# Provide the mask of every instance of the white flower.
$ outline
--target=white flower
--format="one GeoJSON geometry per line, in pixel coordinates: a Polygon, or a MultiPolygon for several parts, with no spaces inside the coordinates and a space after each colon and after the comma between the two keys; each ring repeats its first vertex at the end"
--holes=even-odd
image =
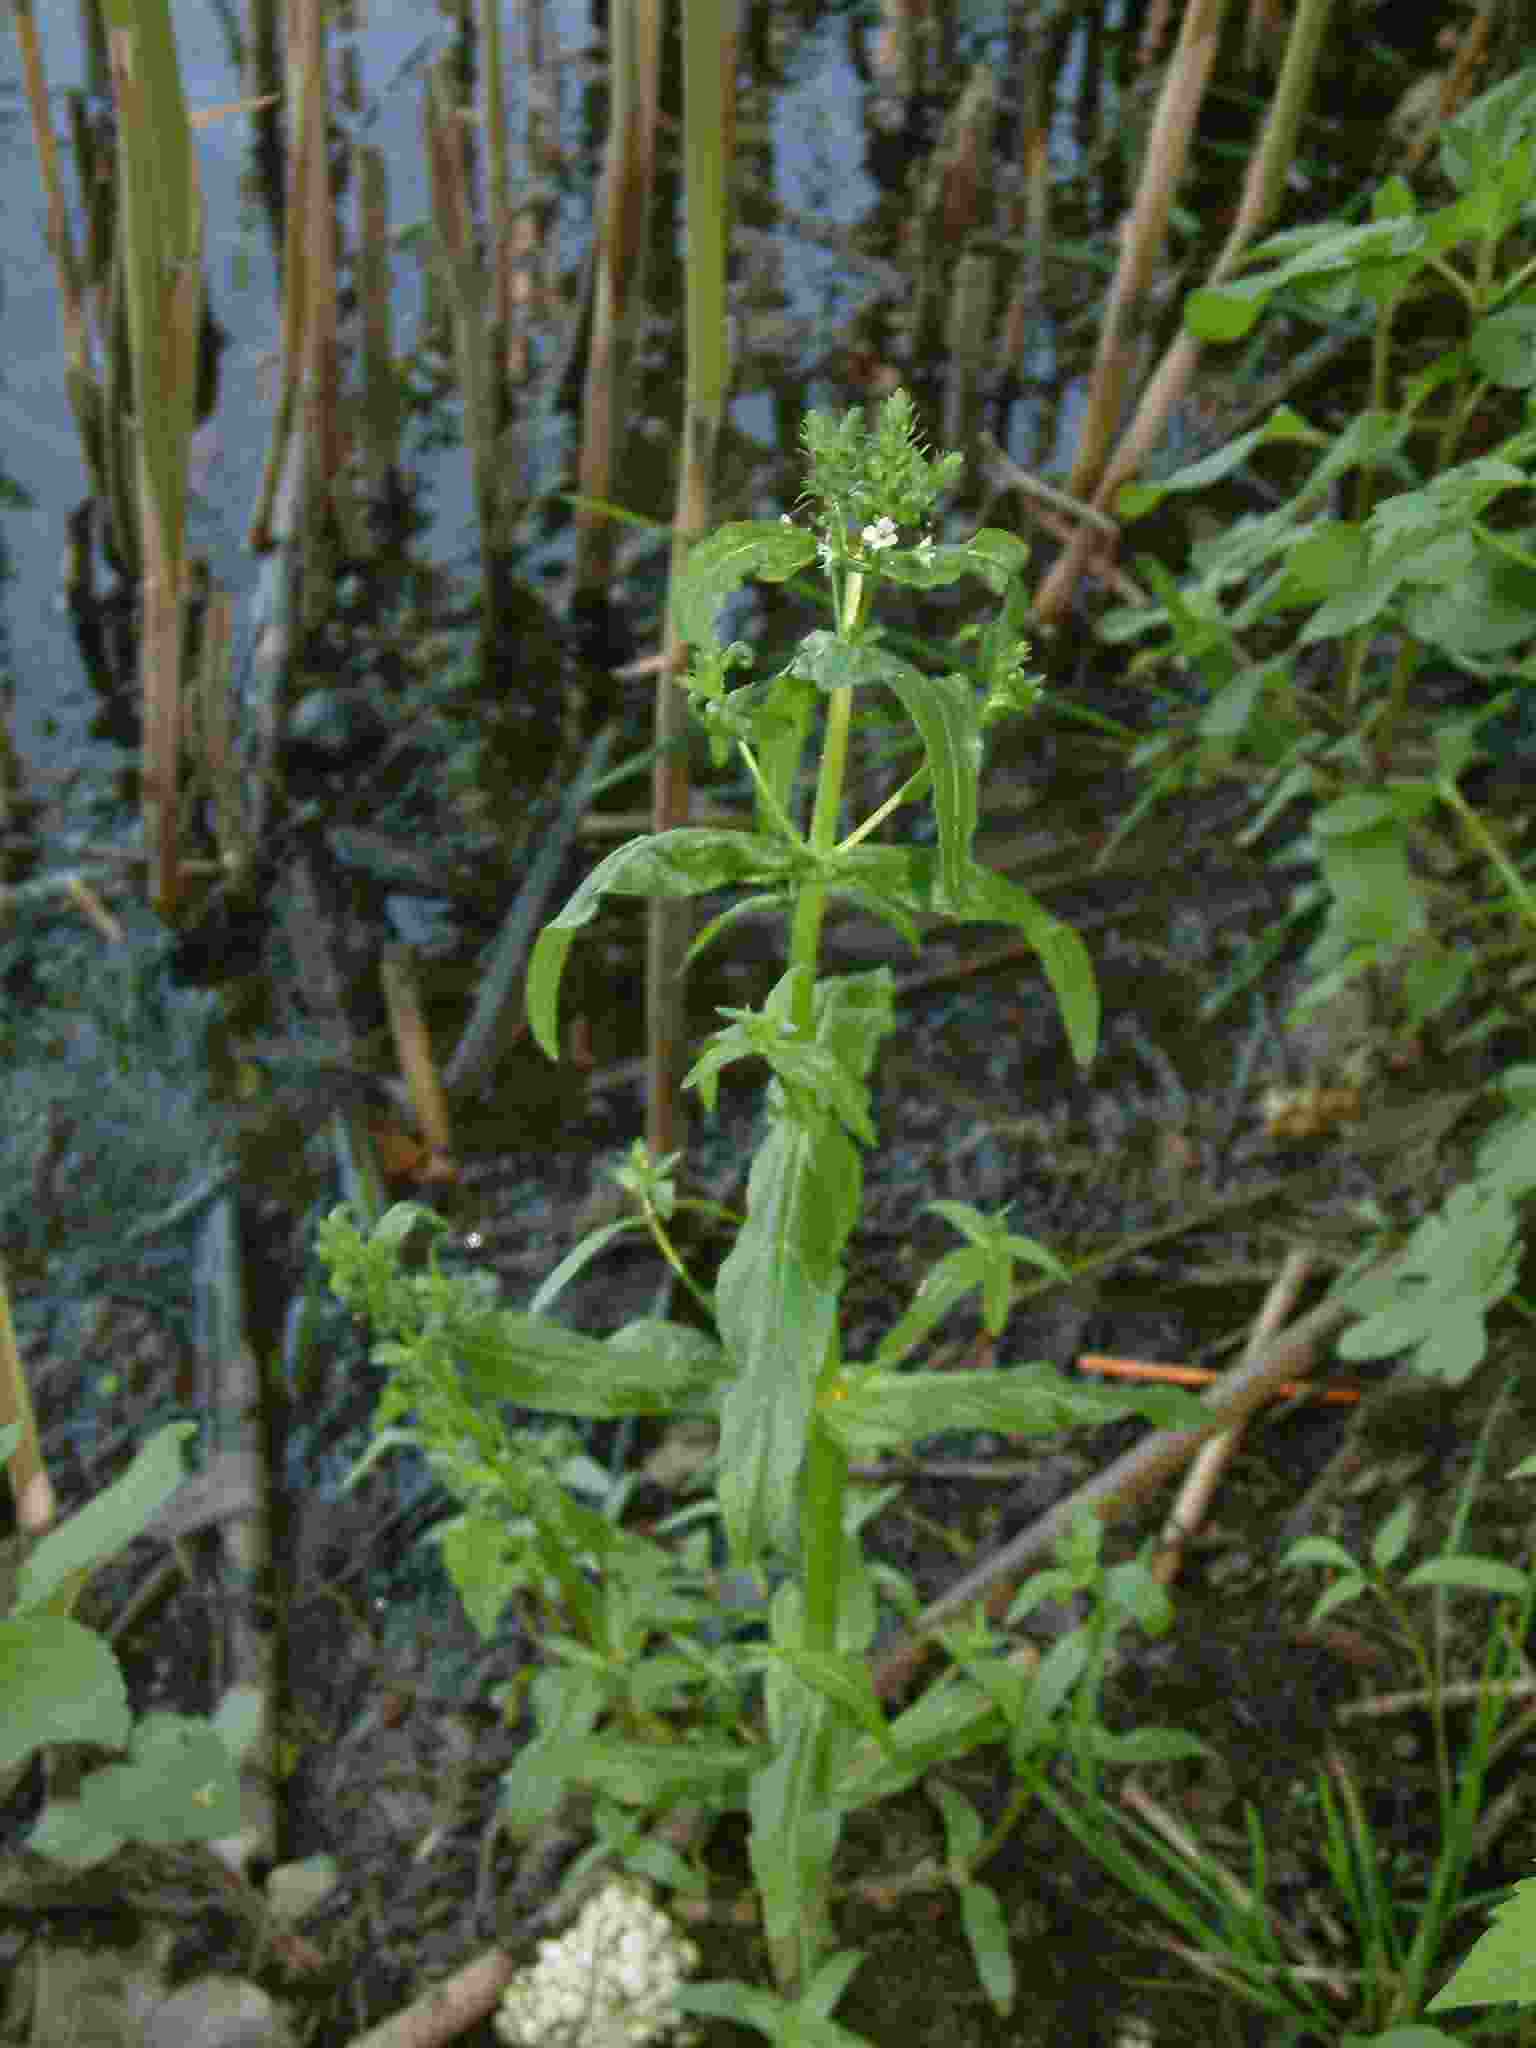
{"type": "Polygon", "coordinates": [[[875,552],[893,548],[898,544],[898,530],[893,520],[888,516],[883,516],[878,522],[862,529],[861,539],[865,547],[875,552]]]}
{"type": "Polygon", "coordinates": [[[924,534],[923,538],[919,543],[915,551],[919,560],[926,566],[932,561],[935,553],[935,546],[932,534],[924,534]]]}
{"type": "Polygon", "coordinates": [[[495,2021],[496,2032],[514,2048],[639,2048],[675,2037],[687,2039],[673,1999],[678,1986],[699,1959],[695,1945],[680,1936],[639,1883],[616,1878],[587,1902],[571,1928],[557,1941],[540,1942],[538,1963],[521,1972],[506,1991],[495,2021]]]}

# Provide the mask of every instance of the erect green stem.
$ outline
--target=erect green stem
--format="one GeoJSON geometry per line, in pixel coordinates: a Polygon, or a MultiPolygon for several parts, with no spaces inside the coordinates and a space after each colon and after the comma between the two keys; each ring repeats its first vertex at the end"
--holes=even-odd
{"type": "MultiPolygon", "coordinates": [[[[805,1642],[810,1650],[828,1652],[836,1649],[843,1539],[843,1511],[848,1479],[848,1454],[827,1428],[819,1406],[813,1410],[808,1434],[801,1517],[805,1607],[805,1642]]],[[[829,1349],[818,1384],[818,1393],[828,1390],[841,1364],[835,1342],[829,1349]]]]}
{"type": "MultiPolygon", "coordinates": [[[[827,854],[835,848],[846,768],[851,720],[852,689],[842,688],[829,694],[824,740],[809,842],[814,853],[827,854]]],[[[790,966],[803,970],[795,997],[795,1022],[807,1037],[814,1029],[814,990],[826,900],[825,885],[817,880],[802,887],[795,909],[790,938],[790,966]]]]}
{"type": "MultiPolygon", "coordinates": [[[[809,1647],[825,1650],[835,1648],[840,1591],[843,1504],[847,1483],[847,1456],[823,1424],[818,1405],[813,1407],[808,1427],[801,1535],[806,1637],[809,1647]]],[[[848,754],[852,691],[845,687],[830,693],[810,838],[813,851],[828,854],[835,847],[848,754]]],[[[790,965],[803,969],[795,993],[795,1022],[808,1037],[814,1029],[814,993],[826,899],[826,886],[818,880],[802,888],[795,910],[791,936],[790,965]]],[[[815,1399],[818,1404],[828,1391],[841,1364],[835,1340],[819,1368],[815,1399]]]]}
{"type": "MultiPolygon", "coordinates": [[[[807,1646],[829,1651],[836,1646],[843,1539],[843,1510],[848,1478],[848,1457],[822,1421],[820,1408],[840,1369],[839,1349],[835,1338],[820,1366],[808,1429],[801,1520],[801,1544],[807,1646]]],[[[852,714],[852,690],[847,687],[830,692],[809,840],[813,853],[830,854],[836,846],[847,766],[852,714]]],[[[817,880],[801,889],[791,929],[790,965],[802,969],[795,995],[795,1020],[807,1036],[814,1030],[814,993],[826,899],[826,886],[817,880]]],[[[865,604],[864,577],[854,574],[840,596],[838,628],[845,636],[855,632],[865,604]]]]}

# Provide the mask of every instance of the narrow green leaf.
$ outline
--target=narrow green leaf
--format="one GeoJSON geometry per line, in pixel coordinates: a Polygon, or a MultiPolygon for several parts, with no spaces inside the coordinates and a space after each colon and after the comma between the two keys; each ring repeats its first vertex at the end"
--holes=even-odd
{"type": "Polygon", "coordinates": [[[565,960],[575,931],[593,921],[606,894],[617,894],[656,898],[685,898],[719,888],[750,884],[770,886],[787,882],[801,864],[782,841],[755,834],[711,828],[681,828],[674,831],[635,839],[612,852],[592,871],[538,937],[530,958],[527,982],[527,1013],[536,1040],[551,1060],[559,1057],[558,996],[565,960]]]}
{"type": "Polygon", "coordinates": [[[941,870],[946,891],[958,899],[972,870],[971,848],[976,826],[981,753],[980,707],[969,683],[957,674],[930,678],[903,664],[894,666],[885,679],[919,732],[932,780],[932,798],[939,835],[941,870]]]}
{"type": "Polygon", "coordinates": [[[955,1870],[967,1869],[984,1836],[984,1825],[974,1806],[953,1787],[936,1779],[928,1788],[930,1795],[939,1807],[945,1828],[946,1860],[955,1870]]]}
{"type": "Polygon", "coordinates": [[[822,1735],[829,1710],[819,1696],[791,1681],[800,1698],[783,1712],[781,1738],[775,1754],[751,1779],[748,1795],[750,1821],[749,1852],[764,1919],[764,1931],[771,1944],[804,1936],[814,1903],[822,1899],[842,1825],[842,1812],[828,1798],[822,1770],[822,1735]]]}
{"type": "Polygon", "coordinates": [[[529,1304],[529,1313],[536,1316],[546,1315],[565,1288],[617,1238],[632,1236],[644,1227],[640,1217],[624,1218],[589,1233],[568,1253],[546,1277],[529,1304]]]}
{"type": "Polygon", "coordinates": [[[967,1248],[947,1255],[926,1273],[915,1300],[881,1344],[875,1362],[883,1367],[892,1367],[908,1355],[963,1297],[977,1287],[984,1276],[984,1258],[975,1248],[967,1248]]]}
{"type": "Polygon", "coordinates": [[[1489,1593],[1498,1597],[1523,1598],[1529,1586],[1528,1575],[1517,1568],[1494,1559],[1470,1556],[1449,1556],[1428,1561],[1407,1575],[1404,1584],[1410,1587],[1439,1586],[1489,1593]]]}
{"type": "Polygon", "coordinates": [[[117,1556],[179,1488],[186,1475],[182,1445],[197,1427],[191,1422],[168,1423],[141,1447],[124,1474],[40,1540],[22,1568],[17,1585],[16,1614],[21,1615],[44,1606],[52,1594],[76,1573],[90,1574],[100,1563],[117,1556]]]}
{"type": "Polygon", "coordinates": [[[1021,931],[1034,949],[1057,1000],[1075,1060],[1086,1067],[1096,1054],[1099,1026],[1099,1000],[1090,954],[1078,934],[1043,908],[1027,891],[988,869],[972,865],[956,905],[957,914],[978,920],[1008,923],[1021,931]]]}
{"type": "Polygon", "coordinates": [[[1053,1367],[1042,1364],[981,1373],[901,1374],[871,1368],[846,1374],[844,1398],[823,1408],[823,1421],[854,1458],[870,1458],[894,1446],[947,1430],[992,1430],[1004,1433],[1046,1433],[1135,1413],[1157,1420],[1161,1426],[1211,1428],[1211,1412],[1193,1397],[1176,1389],[1146,1389],[1130,1395],[1065,1379],[1053,1367]]]}
{"type": "Polygon", "coordinates": [[[1186,1761],[1212,1754],[1207,1745],[1188,1732],[1171,1728],[1149,1727],[1118,1733],[1101,1727],[1091,1730],[1090,1737],[1095,1755],[1106,1764],[1133,1766],[1186,1761]]]}
{"type": "Polygon", "coordinates": [[[1358,1569],[1357,1561],[1344,1547],[1333,1539],[1322,1537],[1306,1537],[1293,1544],[1280,1560],[1282,1567],[1292,1567],[1315,1564],[1356,1573],[1358,1569]]]}

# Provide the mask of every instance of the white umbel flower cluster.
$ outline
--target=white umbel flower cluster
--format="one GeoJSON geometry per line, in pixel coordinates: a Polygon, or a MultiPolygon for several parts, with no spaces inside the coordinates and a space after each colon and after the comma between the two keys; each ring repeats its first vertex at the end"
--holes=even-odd
{"type": "Polygon", "coordinates": [[[674,2037],[688,2039],[673,1997],[684,1976],[698,1964],[698,1949],[680,1935],[640,1884],[615,1878],[588,1902],[562,1938],[540,1942],[538,1962],[520,1973],[506,1991],[495,2020],[496,2032],[514,2048],[639,2048],[674,2037]]]}

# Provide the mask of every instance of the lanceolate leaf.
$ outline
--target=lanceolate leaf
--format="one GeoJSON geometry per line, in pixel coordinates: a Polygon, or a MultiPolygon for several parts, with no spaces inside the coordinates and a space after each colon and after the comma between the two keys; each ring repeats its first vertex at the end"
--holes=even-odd
{"type": "Polygon", "coordinates": [[[930,849],[865,845],[836,853],[820,863],[819,872],[831,891],[844,893],[870,908],[879,907],[895,921],[903,912],[1008,924],[1021,931],[1035,950],[1059,1004],[1074,1057],[1081,1066],[1090,1063],[1096,1051],[1099,1023],[1099,1003],[1090,954],[1077,933],[1050,914],[1031,894],[1003,876],[972,862],[967,864],[955,892],[950,890],[941,874],[939,857],[930,849]]]}
{"type": "MultiPolygon", "coordinates": [[[[781,1097],[749,1178],[747,1220],[720,1272],[716,1292],[717,1326],[738,1373],[723,1399],[719,1494],[735,1562],[750,1566],[769,1543],[791,1536],[812,1391],[834,1332],[843,1275],[840,1256],[859,1214],[863,1170],[856,1145],[830,1116],[799,1117],[781,1097]]],[[[879,1044],[894,1022],[894,985],[888,969],[822,981],[816,988],[817,1045],[860,1087],[868,1080],[879,1044]]]]}
{"type": "Polygon", "coordinates": [[[867,1458],[941,1430],[989,1430],[1004,1433],[1049,1432],[1138,1413],[1169,1427],[1210,1427],[1210,1413],[1194,1397],[1174,1389],[1139,1390],[1133,1394],[1085,1385],[1064,1378],[1048,1367],[1024,1366],[987,1373],[906,1374],[876,1370],[848,1373],[839,1390],[843,1398],[823,1404],[823,1420],[852,1458],[867,1458]]]}
{"type": "Polygon", "coordinates": [[[528,1016],[537,1041],[549,1057],[558,1059],[558,991],[573,934],[595,917],[605,894],[621,894],[655,898],[686,897],[744,883],[771,885],[787,880],[797,867],[797,855],[781,841],[751,833],[713,828],[684,828],[630,841],[602,860],[539,936],[530,958],[527,987],[528,1016]]]}
{"type": "Polygon", "coordinates": [[[1090,1063],[1096,1052],[1099,1024],[1099,1000],[1090,954],[1074,929],[1055,918],[1029,893],[994,871],[972,864],[964,880],[963,892],[956,906],[959,914],[976,920],[1007,922],[1023,932],[1035,951],[1058,1002],[1074,1057],[1081,1067],[1090,1063]]]}
{"type": "MultiPolygon", "coordinates": [[[[725,1368],[719,1350],[705,1339],[695,1344],[671,1335],[671,1325],[649,1324],[650,1343],[619,1337],[606,1341],[584,1336],[542,1318],[509,1311],[490,1311],[475,1325],[453,1331],[466,1372],[479,1391],[494,1398],[553,1413],[600,1418],[669,1413],[681,1405],[703,1399],[725,1368]]],[[[392,1363],[403,1347],[387,1343],[374,1348],[380,1362],[392,1363]]]]}
{"type": "Polygon", "coordinates": [[[774,1675],[794,1704],[780,1715],[782,1727],[773,1759],[753,1774],[748,1795],[751,1822],[750,1853],[768,1942],[777,1945],[805,1935],[815,1915],[817,1898],[837,1844],[842,1822],[841,1811],[827,1798],[823,1777],[823,1726],[832,1711],[822,1697],[782,1673],[774,1675]]]}
{"type": "Polygon", "coordinates": [[[937,824],[944,885],[949,892],[959,895],[971,860],[971,848],[977,821],[977,796],[982,755],[979,704],[968,682],[958,675],[931,677],[903,664],[885,679],[920,733],[932,779],[932,796],[937,824]]]}
{"type": "Polygon", "coordinates": [[[958,895],[968,863],[976,824],[977,791],[982,752],[979,703],[970,684],[959,675],[931,676],[877,645],[851,647],[828,633],[809,635],[795,663],[795,672],[826,690],[880,684],[893,691],[919,731],[931,776],[945,887],[958,895]]]}
{"type": "Polygon", "coordinates": [[[754,1160],[749,1182],[747,1219],[718,1275],[716,1317],[736,1374],[722,1402],[719,1493],[734,1563],[750,1569],[770,1546],[792,1541],[797,1488],[815,1379],[832,1340],[842,1279],[840,1252],[859,1210],[861,1173],[857,1148],[829,1116],[812,1130],[781,1111],[754,1160]]]}

